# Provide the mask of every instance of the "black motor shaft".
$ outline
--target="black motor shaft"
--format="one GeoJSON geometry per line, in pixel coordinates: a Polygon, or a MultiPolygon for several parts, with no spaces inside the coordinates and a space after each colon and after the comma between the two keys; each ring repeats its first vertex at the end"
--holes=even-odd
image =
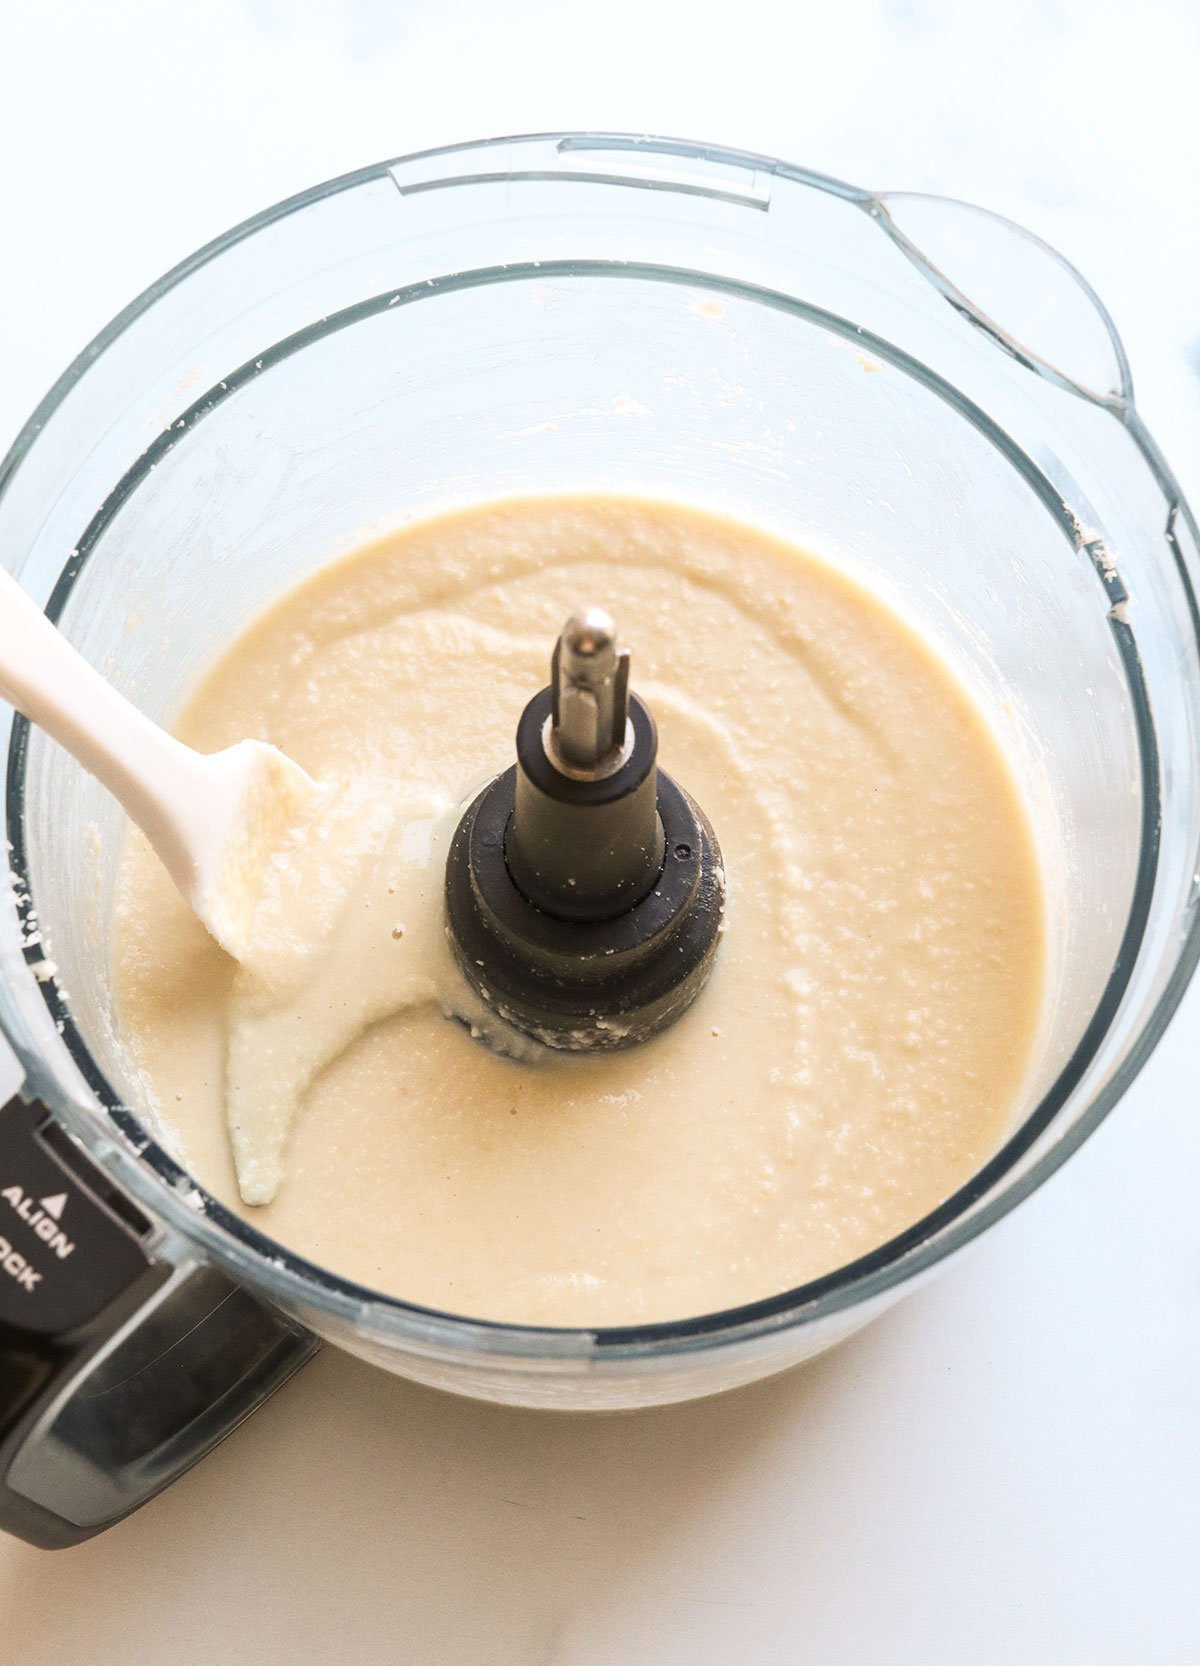
{"type": "Polygon", "coordinates": [[[618,648],[615,626],[607,614],[592,608],[569,619],[554,651],[550,683],[526,707],[517,729],[517,763],[480,792],[459,823],[447,861],[446,892],[449,934],[463,973],[503,1019],[552,1047],[577,1051],[630,1046],[660,1031],[684,1012],[706,982],[717,944],[724,897],[720,853],[711,827],[689,796],[657,768],[657,731],[649,709],[629,689],[629,651],[618,648]]]}
{"type": "Polygon", "coordinates": [[[518,725],[515,806],[504,849],[512,880],[531,903],[558,918],[583,922],[611,919],[638,904],[657,881],[663,867],[664,837],[657,802],[657,732],[648,708],[628,691],[629,653],[617,648],[615,628],[607,615],[593,609],[570,620],[555,648],[549,686],[528,704],[518,725]]]}

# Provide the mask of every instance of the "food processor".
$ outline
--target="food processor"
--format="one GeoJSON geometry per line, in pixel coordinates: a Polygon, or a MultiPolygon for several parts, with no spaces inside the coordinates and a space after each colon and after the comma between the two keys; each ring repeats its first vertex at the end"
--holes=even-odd
{"type": "Polygon", "coordinates": [[[934,197],[864,191],[775,160],[686,142],[566,133],[466,145],[367,168],[292,198],[202,249],[126,309],[61,377],[0,467],[0,551],[24,586],[91,662],[155,719],[166,721],[224,645],[279,593],[372,532],[466,502],[569,488],[679,500],[754,523],[833,560],[918,626],[966,681],[1006,741],[1038,823],[1053,907],[1049,997],[1029,1088],[1005,1144],[969,1182],[895,1239],[824,1278],[737,1309],[672,1323],[584,1331],[497,1324],[412,1306],[310,1263],[227,1208],[182,1167],[123,1051],[112,1012],[109,929],[123,816],[72,760],[19,718],[8,724],[5,814],[13,885],[0,919],[0,1526],[48,1547],[82,1540],[142,1503],[206,1452],[327,1340],[391,1370],[455,1392],[524,1406],[578,1410],[643,1406],[716,1392],[790,1366],[846,1336],[931,1273],[1037,1188],[1098,1125],[1138,1073],[1180,999],[1200,948],[1200,550],[1195,522],[1136,409],[1121,341],[1090,286],[1047,245],[991,213],[934,197]]]}

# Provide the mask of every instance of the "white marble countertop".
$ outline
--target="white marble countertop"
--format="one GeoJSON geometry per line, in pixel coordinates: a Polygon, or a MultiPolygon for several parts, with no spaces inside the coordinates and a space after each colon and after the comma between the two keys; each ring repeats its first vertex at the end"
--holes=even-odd
{"type": "MultiPolygon", "coordinates": [[[[1192,1666],[1200,1657],[1200,1114],[1200,986],[1125,1103],[1065,1171],[944,1276],[851,1342],[803,1371],[713,1402],[613,1419],[554,1419],[456,1401],[400,1382],[329,1351],[213,1457],[136,1517],[78,1551],[52,1556],[0,1541],[0,1659],[4,1666],[303,1666],[328,1660],[475,1666],[741,1666],[1192,1666]]],[[[5,14],[0,166],[8,253],[0,277],[0,444],[6,442],[66,361],[135,291],[224,226],[305,185],[382,156],[485,133],[589,126],[687,134],[782,155],[862,183],[960,194],[1010,214],[1059,245],[1093,280],[1125,335],[1146,416],[1193,497],[1200,501],[1200,200],[1195,191],[1200,14],[1188,0],[1115,8],[1084,0],[1015,0],[1001,8],[932,0],[797,1],[615,0],[587,13],[537,0],[328,0],[45,0],[5,14]]]]}

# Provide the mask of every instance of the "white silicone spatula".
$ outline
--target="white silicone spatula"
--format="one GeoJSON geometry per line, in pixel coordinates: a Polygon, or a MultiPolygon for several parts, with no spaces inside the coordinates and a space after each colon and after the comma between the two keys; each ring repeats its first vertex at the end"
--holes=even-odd
{"type": "Polygon", "coordinates": [[[212,755],[202,755],[166,733],[123,697],[80,656],[7,572],[0,571],[0,694],[63,746],[116,797],[152,845],[184,898],[221,946],[237,958],[245,952],[264,868],[317,789],[308,774],[274,746],[248,739],[212,755]]]}

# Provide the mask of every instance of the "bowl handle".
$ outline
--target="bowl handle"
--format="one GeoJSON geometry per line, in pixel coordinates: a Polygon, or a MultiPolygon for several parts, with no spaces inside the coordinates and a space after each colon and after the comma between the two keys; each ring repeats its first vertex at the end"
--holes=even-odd
{"type": "Polygon", "coordinates": [[[954,307],[1014,357],[1048,379],[1102,404],[1123,405],[1133,402],[1132,382],[1124,347],[1109,314],[1090,284],[1066,258],[1036,235],[992,211],[949,198],[896,191],[870,198],[869,211],[902,251],[954,307]]]}
{"type": "Polygon", "coordinates": [[[79,1543],[132,1512],[207,1453],[317,1351],[317,1340],[281,1315],[270,1311],[212,1266],[155,1261],[148,1244],[153,1228],[38,1104],[13,1097],[0,1110],[0,1528],[45,1549],[79,1543]]]}

